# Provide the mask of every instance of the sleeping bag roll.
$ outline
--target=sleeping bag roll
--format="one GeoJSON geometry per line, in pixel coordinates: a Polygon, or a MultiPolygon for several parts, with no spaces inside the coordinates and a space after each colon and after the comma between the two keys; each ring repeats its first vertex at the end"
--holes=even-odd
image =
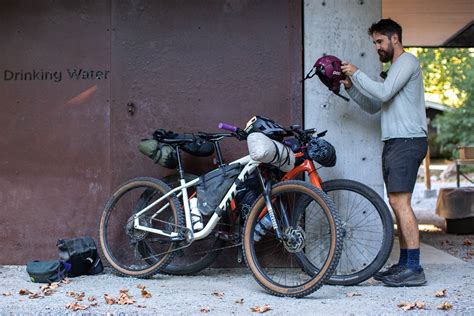
{"type": "Polygon", "coordinates": [[[277,167],[284,172],[288,172],[294,168],[295,160],[295,156],[290,148],[278,142],[271,139],[267,136],[262,133],[250,133],[247,138],[247,143],[250,156],[254,160],[273,165],[277,167]]]}

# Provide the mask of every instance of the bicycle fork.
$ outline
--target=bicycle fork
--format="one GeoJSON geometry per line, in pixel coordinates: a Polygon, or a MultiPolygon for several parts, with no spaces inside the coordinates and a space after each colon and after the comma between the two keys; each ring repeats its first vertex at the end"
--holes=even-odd
{"type": "MultiPolygon", "coordinates": [[[[260,170],[257,168],[256,170],[263,190],[262,194],[265,200],[266,208],[270,215],[272,225],[276,233],[277,237],[280,241],[284,241],[288,240],[288,236],[282,232],[277,222],[272,204],[271,197],[271,192],[272,182],[270,178],[266,183],[261,174],[260,170]]],[[[280,212],[284,227],[289,227],[289,222],[286,212],[282,208],[281,212],[280,212]]]]}

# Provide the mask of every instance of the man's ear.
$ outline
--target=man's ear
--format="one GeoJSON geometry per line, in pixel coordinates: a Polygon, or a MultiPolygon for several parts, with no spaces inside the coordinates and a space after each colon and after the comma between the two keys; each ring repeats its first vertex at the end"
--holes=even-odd
{"type": "Polygon", "coordinates": [[[395,43],[400,43],[399,39],[398,34],[392,34],[391,38],[392,42],[392,43],[397,44],[395,43]]]}

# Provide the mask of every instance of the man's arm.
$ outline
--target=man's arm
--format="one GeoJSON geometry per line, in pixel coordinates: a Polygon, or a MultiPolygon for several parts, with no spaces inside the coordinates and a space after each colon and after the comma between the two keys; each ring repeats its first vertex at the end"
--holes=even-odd
{"type": "Polygon", "coordinates": [[[387,102],[389,100],[404,87],[412,75],[416,66],[413,59],[407,59],[401,60],[396,66],[392,66],[384,82],[378,82],[371,79],[364,73],[358,69],[351,77],[353,83],[358,89],[383,102],[387,102]]]}
{"type": "Polygon", "coordinates": [[[355,85],[352,85],[347,91],[346,89],[347,92],[356,103],[365,111],[371,114],[377,113],[377,112],[381,110],[381,105],[382,105],[380,101],[373,100],[373,99],[366,96],[359,91],[355,85]]]}

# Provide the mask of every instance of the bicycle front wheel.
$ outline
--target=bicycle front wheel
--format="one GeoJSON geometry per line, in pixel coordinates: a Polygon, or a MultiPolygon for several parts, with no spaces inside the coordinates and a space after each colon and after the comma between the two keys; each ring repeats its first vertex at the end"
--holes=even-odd
{"type": "Polygon", "coordinates": [[[103,210],[99,226],[99,233],[100,249],[103,257],[118,274],[124,276],[143,277],[150,277],[171,261],[177,242],[165,236],[145,229],[158,229],[165,234],[182,237],[187,233],[184,224],[184,213],[176,196],[172,195],[158,202],[170,189],[167,185],[158,179],[150,178],[136,178],[127,182],[114,192],[103,210]],[[136,228],[134,224],[134,215],[145,209],[144,213],[139,216],[139,223],[144,229],[136,228]]]}
{"type": "Polygon", "coordinates": [[[339,213],[344,231],[344,244],[340,260],[335,272],[327,283],[335,285],[355,285],[368,279],[381,269],[387,260],[392,250],[394,233],[392,216],[385,202],[374,190],[362,183],[350,180],[340,179],[322,182],[322,188],[334,202],[339,213]]]}
{"type": "Polygon", "coordinates": [[[263,196],[259,197],[252,208],[245,224],[244,233],[243,251],[248,266],[259,284],[270,293],[278,296],[303,297],[319,289],[335,270],[340,254],[342,246],[342,234],[338,216],[333,203],[326,194],[308,183],[296,180],[291,180],[279,183],[272,187],[271,194],[271,201],[277,224],[283,234],[282,238],[278,238],[272,226],[258,242],[256,236],[256,226],[261,225],[258,220],[266,210],[266,205],[263,196]]]}

